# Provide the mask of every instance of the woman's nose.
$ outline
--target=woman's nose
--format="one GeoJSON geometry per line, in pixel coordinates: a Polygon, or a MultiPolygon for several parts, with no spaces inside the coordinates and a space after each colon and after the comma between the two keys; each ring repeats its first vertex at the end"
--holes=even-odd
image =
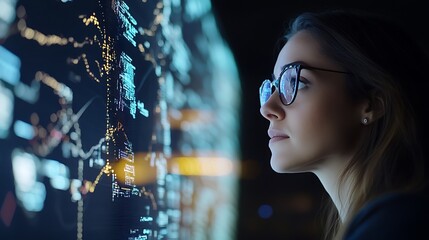
{"type": "Polygon", "coordinates": [[[282,120],[285,116],[285,112],[284,107],[280,100],[278,93],[278,91],[275,91],[263,105],[261,106],[260,111],[261,115],[265,118],[270,121],[277,120],[282,120]]]}

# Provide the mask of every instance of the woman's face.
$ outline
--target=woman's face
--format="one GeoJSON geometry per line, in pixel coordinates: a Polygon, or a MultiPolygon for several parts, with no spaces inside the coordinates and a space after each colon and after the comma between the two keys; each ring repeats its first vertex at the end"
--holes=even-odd
{"type": "MultiPolygon", "coordinates": [[[[282,104],[277,89],[261,109],[261,114],[270,121],[268,133],[270,137],[269,146],[272,152],[271,165],[276,172],[312,172],[324,166],[340,161],[344,161],[348,159],[354,154],[361,126],[362,104],[354,103],[348,95],[345,78],[347,74],[315,70],[301,69],[301,79],[304,83],[298,91],[295,101],[290,105],[286,106],[282,104]]],[[[343,71],[337,64],[321,53],[319,44],[313,36],[307,31],[300,31],[291,38],[282,49],[278,56],[274,69],[274,78],[278,78],[283,66],[293,62],[299,61],[308,66],[334,70],[343,71]]]]}

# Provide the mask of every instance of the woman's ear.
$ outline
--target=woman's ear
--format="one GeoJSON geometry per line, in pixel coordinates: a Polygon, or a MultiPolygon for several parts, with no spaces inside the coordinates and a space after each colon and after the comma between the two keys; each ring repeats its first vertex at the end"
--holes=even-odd
{"type": "Polygon", "coordinates": [[[369,98],[365,99],[362,104],[361,111],[361,119],[366,119],[366,124],[372,123],[382,117],[385,113],[385,102],[383,98],[378,94],[374,92],[372,92],[369,98]]]}

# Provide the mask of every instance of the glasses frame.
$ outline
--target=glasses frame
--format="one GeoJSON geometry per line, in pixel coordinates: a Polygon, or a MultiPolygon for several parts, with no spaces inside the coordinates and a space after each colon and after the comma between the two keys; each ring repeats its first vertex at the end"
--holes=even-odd
{"type": "MultiPolygon", "coordinates": [[[[282,104],[286,106],[291,105],[294,101],[296,97],[298,90],[298,85],[300,81],[300,78],[301,70],[304,69],[322,71],[337,73],[346,74],[351,74],[350,72],[335,70],[316,67],[311,66],[304,64],[300,62],[293,62],[282,67],[282,70],[278,78],[273,80],[267,79],[263,81],[260,87],[259,92],[261,106],[265,104],[273,94],[275,92],[272,90],[273,86],[279,91],[279,97],[282,104]],[[292,99],[289,103],[285,103],[282,98],[283,95],[286,100],[286,96],[285,94],[279,86],[280,84],[280,80],[285,72],[290,69],[291,69],[294,68],[296,72],[297,81],[295,81],[294,89],[292,99]],[[270,95],[267,100],[263,103],[262,102],[262,93],[263,87],[268,81],[270,84],[271,91],[270,95]]],[[[273,77],[274,79],[274,74],[273,77]]]]}

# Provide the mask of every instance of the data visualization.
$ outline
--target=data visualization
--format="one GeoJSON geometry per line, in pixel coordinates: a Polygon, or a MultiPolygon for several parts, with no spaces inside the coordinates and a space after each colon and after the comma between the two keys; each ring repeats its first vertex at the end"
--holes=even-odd
{"type": "Polygon", "coordinates": [[[2,239],[154,239],[234,239],[237,213],[240,105],[241,89],[235,61],[217,26],[209,0],[48,0],[44,1],[24,0],[0,0],[0,220],[0,234],[2,239]]]}

